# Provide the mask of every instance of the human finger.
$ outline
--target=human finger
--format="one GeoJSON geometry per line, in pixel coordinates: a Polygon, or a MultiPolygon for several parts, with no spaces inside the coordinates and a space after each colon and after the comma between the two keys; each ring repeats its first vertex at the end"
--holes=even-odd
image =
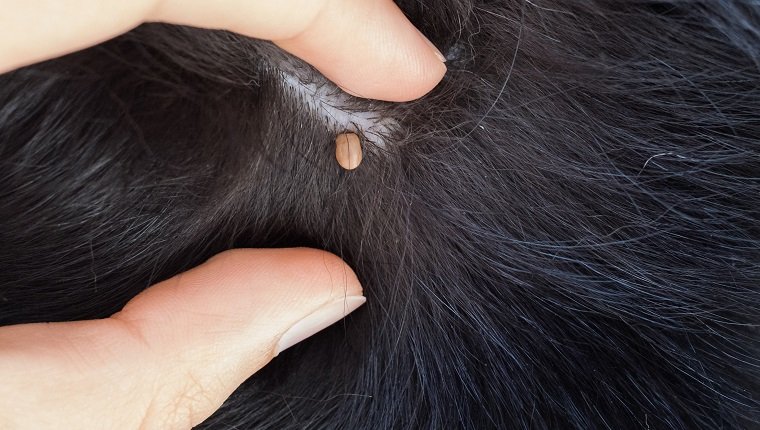
{"type": "Polygon", "coordinates": [[[284,349],[340,319],[364,303],[361,286],[350,268],[336,256],[322,251],[306,249],[271,249],[267,250],[238,250],[222,253],[196,268],[149,288],[128,303],[122,311],[107,319],[74,322],[9,326],[0,328],[0,396],[0,428],[98,428],[187,429],[209,417],[239,385],[284,349]]]}
{"type": "Polygon", "coordinates": [[[39,61],[72,52],[107,40],[129,30],[146,21],[155,21],[234,31],[247,36],[274,41],[279,46],[313,65],[327,77],[348,92],[357,96],[390,101],[407,101],[421,97],[438,84],[446,72],[445,57],[406,18],[399,8],[390,0],[233,0],[208,2],[204,0],[137,0],[125,2],[93,0],[72,0],[65,2],[49,0],[0,0],[0,73],[39,61]]]}
{"type": "Polygon", "coordinates": [[[252,37],[273,40],[279,46],[313,65],[328,78],[347,91],[361,97],[393,101],[407,101],[421,97],[438,84],[446,71],[445,58],[426,37],[413,26],[392,0],[282,0],[275,2],[268,0],[231,0],[216,2],[201,0],[164,0],[154,12],[154,19],[203,27],[225,28],[252,37]]]}

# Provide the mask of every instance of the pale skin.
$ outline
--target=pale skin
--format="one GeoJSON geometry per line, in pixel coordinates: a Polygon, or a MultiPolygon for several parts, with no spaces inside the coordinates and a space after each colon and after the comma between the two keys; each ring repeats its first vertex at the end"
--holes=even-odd
{"type": "MultiPolygon", "coordinates": [[[[129,302],[123,310],[106,319],[59,323],[24,324],[0,328],[0,428],[161,429],[188,429],[209,417],[242,382],[268,363],[284,347],[305,336],[287,336],[308,317],[338,301],[347,313],[362,295],[361,285],[349,267],[338,256],[311,249],[248,250],[228,251],[189,271],[155,285],[129,302]]],[[[234,31],[250,37],[268,39],[319,69],[324,75],[353,95],[390,101],[408,101],[425,95],[440,81],[446,69],[439,54],[409,22],[390,0],[108,0],[0,0],[0,73],[97,44],[150,20],[234,31]]]]}

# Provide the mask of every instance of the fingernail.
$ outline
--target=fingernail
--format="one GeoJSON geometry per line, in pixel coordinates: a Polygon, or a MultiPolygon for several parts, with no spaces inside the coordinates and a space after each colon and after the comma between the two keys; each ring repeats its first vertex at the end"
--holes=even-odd
{"type": "Polygon", "coordinates": [[[366,298],[362,296],[350,296],[338,299],[323,306],[296,323],[282,335],[275,349],[275,356],[290,347],[300,342],[333,324],[343,319],[344,317],[358,308],[366,302],[366,298]]]}
{"type": "Polygon", "coordinates": [[[447,61],[446,58],[436,46],[435,46],[418,28],[417,31],[425,43],[428,45],[439,60],[444,63],[447,61]]]}

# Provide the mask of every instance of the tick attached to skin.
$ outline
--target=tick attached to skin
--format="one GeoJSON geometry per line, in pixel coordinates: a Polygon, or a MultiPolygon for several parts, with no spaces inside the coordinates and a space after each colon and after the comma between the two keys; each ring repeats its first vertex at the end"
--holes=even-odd
{"type": "Polygon", "coordinates": [[[357,134],[349,132],[338,134],[335,141],[336,145],[336,159],[340,166],[347,170],[352,170],[359,166],[362,160],[362,150],[360,138],[357,134]]]}

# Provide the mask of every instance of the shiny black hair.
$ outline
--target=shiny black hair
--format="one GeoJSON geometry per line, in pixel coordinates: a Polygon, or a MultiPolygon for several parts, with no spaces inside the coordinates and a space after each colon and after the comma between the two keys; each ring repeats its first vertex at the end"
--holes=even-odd
{"type": "Polygon", "coordinates": [[[335,252],[355,269],[368,297],[367,305],[340,324],[289,350],[244,384],[202,428],[482,429],[760,429],[760,2],[749,0],[662,1],[472,0],[401,0],[402,10],[448,56],[448,74],[434,91],[420,100],[395,105],[346,97],[306,65],[269,44],[221,32],[151,24],[88,50],[0,75],[0,324],[106,317],[147,286],[185,270],[228,248],[310,246],[335,252]],[[358,132],[364,146],[364,161],[357,170],[345,171],[334,160],[334,136],[346,130],[358,132]]]}

